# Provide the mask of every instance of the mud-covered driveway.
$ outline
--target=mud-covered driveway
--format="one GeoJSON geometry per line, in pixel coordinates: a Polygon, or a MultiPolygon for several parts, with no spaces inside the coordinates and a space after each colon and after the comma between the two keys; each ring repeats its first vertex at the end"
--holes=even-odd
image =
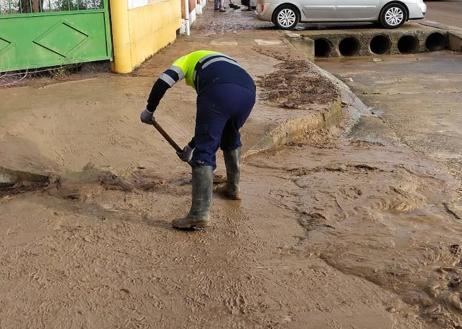
{"type": "MultiPolygon", "coordinates": [[[[0,171],[3,184],[0,196],[0,328],[67,328],[71,329],[136,328],[181,328],[406,329],[461,328],[462,256],[462,225],[458,217],[459,183],[445,165],[405,144],[387,122],[364,110],[359,124],[347,131],[359,111],[349,98],[342,98],[344,120],[319,126],[283,147],[247,156],[242,163],[242,203],[214,198],[211,228],[197,232],[179,232],[172,229],[169,222],[187,212],[190,200],[190,169],[177,159],[173,151],[151,128],[141,124],[138,117],[153,80],[172,60],[193,49],[214,48],[233,56],[258,80],[258,103],[243,133],[247,148],[275,124],[293,119],[325,117],[341,91],[339,85],[326,78],[314,65],[300,59],[277,31],[265,28],[248,31],[256,24],[250,13],[229,12],[225,15],[210,11],[197,26],[196,36],[181,39],[146,63],[135,74],[123,77],[105,73],[64,81],[51,81],[0,90],[0,95],[8,100],[0,104],[0,171]],[[19,181],[10,187],[8,178],[17,174],[19,181]],[[40,174],[9,172],[2,167],[40,174]]],[[[157,116],[178,141],[186,142],[193,128],[195,93],[183,85],[178,85],[164,98],[157,116]]]]}

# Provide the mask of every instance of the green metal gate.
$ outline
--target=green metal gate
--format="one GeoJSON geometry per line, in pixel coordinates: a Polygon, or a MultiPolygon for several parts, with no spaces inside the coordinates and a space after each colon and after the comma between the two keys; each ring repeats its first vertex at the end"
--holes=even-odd
{"type": "Polygon", "coordinates": [[[0,72],[55,66],[76,63],[112,59],[112,52],[108,0],[0,0],[0,72]]]}

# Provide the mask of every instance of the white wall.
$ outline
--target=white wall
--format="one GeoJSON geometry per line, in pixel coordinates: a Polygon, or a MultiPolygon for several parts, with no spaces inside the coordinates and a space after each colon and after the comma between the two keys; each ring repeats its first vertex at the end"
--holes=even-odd
{"type": "Polygon", "coordinates": [[[150,3],[152,1],[150,0],[128,0],[128,8],[131,9],[144,6],[150,3]]]}

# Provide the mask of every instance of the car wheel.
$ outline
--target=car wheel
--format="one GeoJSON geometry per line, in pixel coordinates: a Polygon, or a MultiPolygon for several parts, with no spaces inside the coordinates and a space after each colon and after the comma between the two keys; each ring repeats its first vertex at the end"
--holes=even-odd
{"type": "Polygon", "coordinates": [[[397,3],[393,3],[384,7],[381,13],[380,18],[380,22],[383,27],[388,28],[396,28],[404,24],[407,19],[407,12],[405,6],[401,4],[397,3]]]}
{"type": "Polygon", "coordinates": [[[273,18],[273,22],[278,28],[286,30],[294,29],[300,20],[300,15],[296,7],[289,5],[283,5],[276,9],[273,18]]]}

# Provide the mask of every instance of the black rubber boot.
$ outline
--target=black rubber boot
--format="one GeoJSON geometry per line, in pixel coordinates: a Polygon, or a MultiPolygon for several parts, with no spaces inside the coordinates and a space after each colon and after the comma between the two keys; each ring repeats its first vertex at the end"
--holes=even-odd
{"type": "Polygon", "coordinates": [[[207,226],[209,218],[209,212],[212,198],[213,180],[213,169],[209,166],[198,166],[192,168],[192,206],[187,216],[183,218],[174,220],[171,225],[177,229],[186,229],[203,228],[207,226]]]}
{"type": "Polygon", "coordinates": [[[223,151],[227,175],[227,183],[223,188],[219,189],[219,193],[223,196],[228,199],[235,200],[241,200],[239,191],[240,173],[240,158],[241,148],[236,149],[231,151],[223,151]]]}

